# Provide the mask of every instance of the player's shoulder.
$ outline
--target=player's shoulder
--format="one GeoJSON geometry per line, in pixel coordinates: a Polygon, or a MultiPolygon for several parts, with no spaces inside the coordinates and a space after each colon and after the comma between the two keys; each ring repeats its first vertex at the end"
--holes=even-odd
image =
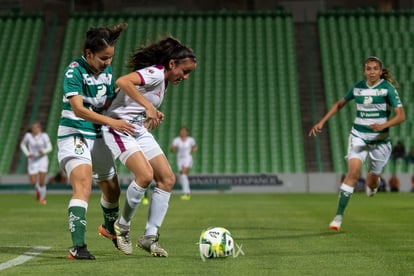
{"type": "Polygon", "coordinates": [[[155,76],[164,75],[164,67],[161,65],[155,65],[147,67],[146,67],[142,69],[138,70],[142,73],[148,76],[155,76]]]}

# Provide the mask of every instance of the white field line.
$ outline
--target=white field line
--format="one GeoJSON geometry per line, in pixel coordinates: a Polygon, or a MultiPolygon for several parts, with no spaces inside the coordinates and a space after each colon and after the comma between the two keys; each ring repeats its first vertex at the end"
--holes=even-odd
{"type": "Polygon", "coordinates": [[[51,248],[49,247],[41,246],[37,246],[17,257],[16,258],[3,263],[0,263],[0,271],[7,269],[14,266],[20,265],[26,262],[40,254],[44,251],[45,251],[51,248]]]}

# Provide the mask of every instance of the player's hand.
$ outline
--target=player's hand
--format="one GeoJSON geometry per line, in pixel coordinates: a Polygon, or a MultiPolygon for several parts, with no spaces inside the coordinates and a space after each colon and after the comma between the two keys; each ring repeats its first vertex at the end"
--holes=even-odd
{"type": "Polygon", "coordinates": [[[315,125],[314,125],[310,131],[308,135],[309,136],[317,136],[318,133],[322,132],[323,126],[323,124],[319,123],[315,125]]]}
{"type": "Polygon", "coordinates": [[[164,118],[164,114],[156,109],[156,108],[152,106],[151,108],[146,109],[146,120],[144,124],[145,127],[150,131],[158,127],[163,119],[164,118]]]}
{"type": "Polygon", "coordinates": [[[382,131],[384,128],[381,124],[373,124],[369,126],[376,132],[382,131]]]}
{"type": "Polygon", "coordinates": [[[134,135],[135,133],[135,129],[134,125],[127,122],[123,120],[112,119],[109,125],[111,128],[119,132],[131,135],[134,135]]]}

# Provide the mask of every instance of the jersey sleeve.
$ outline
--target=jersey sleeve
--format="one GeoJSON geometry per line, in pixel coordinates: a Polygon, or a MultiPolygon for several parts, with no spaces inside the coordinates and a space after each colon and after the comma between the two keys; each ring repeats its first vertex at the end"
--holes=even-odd
{"type": "Polygon", "coordinates": [[[77,62],[73,62],[64,70],[63,89],[64,97],[68,98],[75,95],[81,95],[83,90],[82,85],[82,78],[81,73],[79,69],[79,65],[77,62]]]}
{"type": "Polygon", "coordinates": [[[157,86],[158,85],[164,81],[164,75],[163,70],[159,70],[158,68],[154,67],[149,67],[138,70],[137,72],[140,76],[142,81],[142,86],[147,87],[157,86]]]}
{"type": "Polygon", "coordinates": [[[50,153],[52,150],[52,145],[50,141],[50,139],[48,135],[49,134],[43,133],[43,138],[45,146],[45,148],[43,150],[44,154],[50,153]]]}
{"type": "Polygon", "coordinates": [[[178,147],[178,139],[176,138],[174,138],[172,144],[172,146],[177,147],[178,147]]]}
{"type": "Polygon", "coordinates": [[[30,154],[29,150],[27,146],[27,133],[26,133],[20,144],[20,147],[22,151],[25,155],[26,156],[28,156],[30,154]]]}
{"type": "Polygon", "coordinates": [[[354,87],[352,87],[345,95],[343,98],[346,100],[344,101],[349,101],[354,99],[354,95],[353,90],[354,92],[354,87]]]}
{"type": "Polygon", "coordinates": [[[390,104],[390,106],[395,108],[399,107],[403,107],[403,105],[398,93],[398,91],[392,85],[388,92],[388,97],[390,104]]]}

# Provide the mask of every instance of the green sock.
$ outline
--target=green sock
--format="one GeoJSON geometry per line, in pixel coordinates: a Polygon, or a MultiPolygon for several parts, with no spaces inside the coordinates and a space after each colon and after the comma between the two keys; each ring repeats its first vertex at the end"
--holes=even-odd
{"type": "Polygon", "coordinates": [[[104,225],[105,227],[108,232],[112,234],[115,234],[114,226],[114,222],[115,222],[119,215],[119,206],[118,206],[114,208],[105,208],[105,207],[101,205],[102,211],[103,209],[104,225]]]}
{"type": "Polygon", "coordinates": [[[338,207],[337,210],[336,215],[343,215],[349,201],[353,193],[353,190],[354,188],[345,184],[342,184],[339,193],[338,207]]]}
{"type": "Polygon", "coordinates": [[[86,220],[86,209],[82,207],[78,206],[72,206],[68,208],[69,225],[69,229],[71,233],[72,240],[73,246],[82,246],[85,244],[86,220]]]}

